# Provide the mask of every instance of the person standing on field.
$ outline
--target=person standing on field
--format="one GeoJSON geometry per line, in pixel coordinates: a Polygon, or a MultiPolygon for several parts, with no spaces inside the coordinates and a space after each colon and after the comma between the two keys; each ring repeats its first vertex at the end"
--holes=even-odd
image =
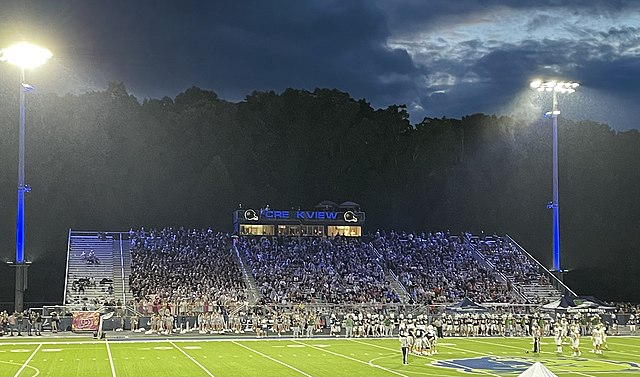
{"type": "Polygon", "coordinates": [[[403,365],[408,365],[409,342],[408,338],[409,336],[408,332],[405,327],[399,330],[399,339],[401,347],[403,360],[403,365]]]}

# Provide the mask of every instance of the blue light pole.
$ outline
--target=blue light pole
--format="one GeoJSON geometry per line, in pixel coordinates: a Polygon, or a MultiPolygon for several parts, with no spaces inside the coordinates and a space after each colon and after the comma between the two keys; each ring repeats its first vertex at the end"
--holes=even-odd
{"type": "Polygon", "coordinates": [[[0,61],[6,61],[20,68],[20,109],[19,132],[18,195],[16,225],[16,259],[13,265],[16,269],[15,302],[15,310],[19,312],[23,310],[23,302],[24,292],[28,287],[27,269],[31,263],[25,261],[24,247],[25,233],[24,203],[25,199],[25,193],[30,191],[30,187],[25,182],[25,93],[33,91],[33,87],[25,83],[25,68],[33,68],[45,63],[52,55],[49,50],[33,45],[26,43],[18,43],[0,51],[0,61]]]}
{"type": "Polygon", "coordinates": [[[549,203],[547,207],[553,210],[553,270],[561,276],[562,271],[560,263],[560,241],[559,218],[559,199],[558,176],[558,152],[557,129],[557,118],[560,113],[558,109],[557,93],[573,93],[580,84],[573,82],[567,82],[551,80],[552,81],[533,80],[530,85],[534,89],[541,92],[552,92],[552,110],[545,113],[545,117],[551,117],[552,121],[552,140],[553,162],[553,200],[549,203]]]}

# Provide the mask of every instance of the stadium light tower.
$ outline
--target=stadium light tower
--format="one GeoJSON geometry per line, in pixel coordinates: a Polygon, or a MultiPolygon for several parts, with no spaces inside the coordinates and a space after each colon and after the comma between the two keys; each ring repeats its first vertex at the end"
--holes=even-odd
{"type": "Polygon", "coordinates": [[[23,311],[23,298],[24,292],[27,288],[27,270],[29,266],[29,262],[25,262],[24,253],[25,225],[24,220],[24,203],[25,193],[30,191],[30,187],[24,183],[25,169],[25,94],[34,90],[33,87],[25,83],[25,69],[34,68],[45,63],[53,54],[47,49],[23,42],[21,42],[4,49],[0,50],[0,61],[4,61],[20,67],[20,109],[19,132],[18,196],[16,229],[16,259],[13,265],[16,269],[15,304],[15,311],[23,311]]]}
{"type": "Polygon", "coordinates": [[[552,110],[545,113],[545,117],[551,117],[552,121],[553,177],[553,200],[548,204],[548,208],[552,209],[553,213],[553,270],[558,273],[561,278],[562,272],[560,262],[560,245],[559,222],[558,165],[557,119],[559,114],[557,96],[558,93],[573,93],[579,85],[578,83],[566,81],[557,81],[553,80],[545,81],[537,79],[530,83],[531,88],[541,92],[552,92],[552,110]]]}

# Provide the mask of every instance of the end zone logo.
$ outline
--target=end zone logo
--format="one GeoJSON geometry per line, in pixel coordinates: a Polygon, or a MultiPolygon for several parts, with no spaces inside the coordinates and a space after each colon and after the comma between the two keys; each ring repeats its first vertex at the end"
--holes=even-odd
{"type": "MultiPolygon", "coordinates": [[[[481,357],[460,359],[441,360],[433,361],[430,365],[445,368],[452,368],[462,372],[476,374],[486,374],[487,372],[504,373],[511,375],[516,375],[522,372],[528,368],[534,363],[530,360],[525,358],[511,358],[496,356],[485,356],[481,357]]],[[[579,372],[584,366],[580,359],[561,359],[557,360],[545,360],[544,365],[552,371],[560,369],[566,371],[574,371],[579,372]]],[[[609,371],[622,374],[626,372],[632,373],[637,373],[640,366],[639,364],[630,362],[618,362],[609,360],[607,361],[612,369],[609,371]]]]}
{"type": "Polygon", "coordinates": [[[498,372],[506,372],[515,373],[524,371],[534,363],[526,360],[514,359],[510,359],[492,356],[485,356],[487,357],[468,358],[464,359],[442,360],[434,361],[431,365],[448,368],[453,368],[463,372],[472,373],[479,370],[488,370],[498,372]]]}

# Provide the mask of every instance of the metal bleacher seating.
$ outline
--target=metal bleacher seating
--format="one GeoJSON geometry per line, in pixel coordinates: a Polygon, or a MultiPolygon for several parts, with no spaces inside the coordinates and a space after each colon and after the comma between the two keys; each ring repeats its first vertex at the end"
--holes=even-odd
{"type": "Polygon", "coordinates": [[[67,306],[75,306],[80,309],[93,310],[103,306],[106,302],[114,303],[119,300],[124,303],[125,295],[124,263],[121,233],[85,232],[69,230],[69,234],[66,279],[65,284],[64,301],[67,306]]]}

